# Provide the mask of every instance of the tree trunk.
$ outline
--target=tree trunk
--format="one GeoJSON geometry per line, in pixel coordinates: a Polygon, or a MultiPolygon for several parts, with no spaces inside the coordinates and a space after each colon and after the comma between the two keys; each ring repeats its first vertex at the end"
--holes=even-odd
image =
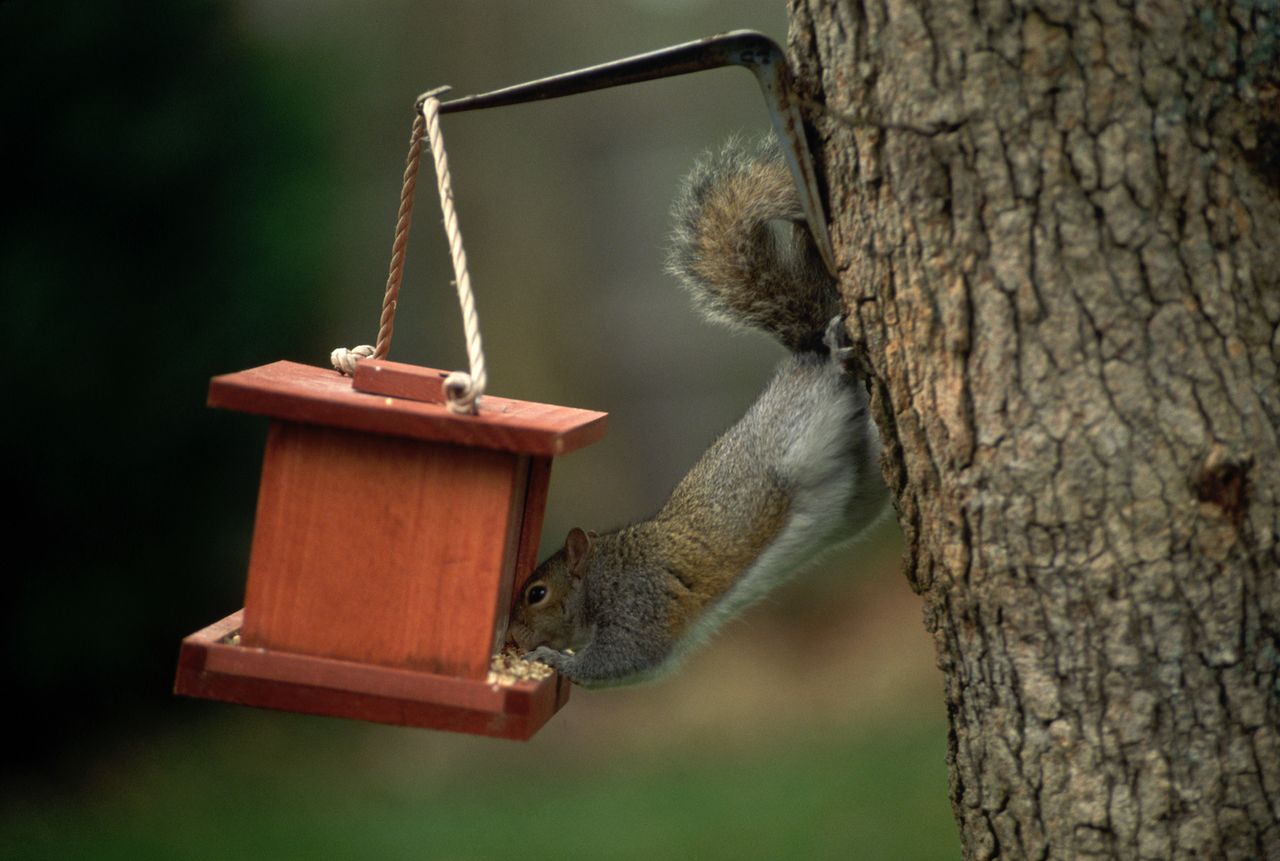
{"type": "Polygon", "coordinates": [[[1204,4],[1165,0],[1124,4],[791,0],[791,50],[825,172],[850,331],[864,352],[906,546],[905,573],[921,595],[945,680],[952,801],[966,858],[1280,858],[1280,87],[1277,0],[1204,4]]]}

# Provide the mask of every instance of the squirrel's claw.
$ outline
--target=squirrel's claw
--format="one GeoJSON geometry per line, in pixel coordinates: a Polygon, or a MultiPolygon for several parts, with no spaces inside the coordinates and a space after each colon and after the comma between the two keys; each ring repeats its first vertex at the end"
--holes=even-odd
{"type": "Polygon", "coordinates": [[[854,350],[853,343],[846,326],[847,315],[837,314],[829,321],[823,337],[823,343],[828,348],[832,361],[848,373],[851,369],[854,359],[854,350]]]}

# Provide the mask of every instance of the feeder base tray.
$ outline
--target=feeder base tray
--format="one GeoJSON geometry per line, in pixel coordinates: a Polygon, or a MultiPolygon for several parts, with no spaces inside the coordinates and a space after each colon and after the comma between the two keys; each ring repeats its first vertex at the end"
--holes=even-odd
{"type": "Polygon", "coordinates": [[[174,693],[267,708],[424,728],[430,728],[517,739],[528,739],[568,701],[570,682],[557,674],[544,679],[503,683],[459,678],[245,646],[235,642],[243,616],[243,609],[182,640],[174,693]]]}

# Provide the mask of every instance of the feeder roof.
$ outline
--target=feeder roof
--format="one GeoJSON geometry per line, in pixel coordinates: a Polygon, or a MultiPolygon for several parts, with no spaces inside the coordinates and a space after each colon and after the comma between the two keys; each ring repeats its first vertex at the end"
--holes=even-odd
{"type": "MultiPolygon", "coordinates": [[[[445,405],[355,390],[351,379],[331,370],[285,360],[244,371],[215,377],[210,382],[208,405],[291,421],[332,426],[365,432],[536,455],[553,456],[564,454],[599,440],[605,432],[607,413],[512,399],[487,394],[481,399],[479,415],[458,415],[449,411],[445,405]]],[[[374,363],[399,377],[414,376],[442,379],[445,372],[390,362],[374,363]]]]}

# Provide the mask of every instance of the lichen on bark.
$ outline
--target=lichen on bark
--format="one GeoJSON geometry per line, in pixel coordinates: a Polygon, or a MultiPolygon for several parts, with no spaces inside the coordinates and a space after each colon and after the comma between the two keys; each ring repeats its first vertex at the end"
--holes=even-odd
{"type": "Polygon", "coordinates": [[[885,467],[906,539],[905,573],[920,594],[946,683],[952,800],[967,858],[1280,858],[1280,169],[1280,9],[1276,1],[1043,3],[792,0],[790,49],[825,178],[850,330],[862,346],[886,451],[885,467]]]}

